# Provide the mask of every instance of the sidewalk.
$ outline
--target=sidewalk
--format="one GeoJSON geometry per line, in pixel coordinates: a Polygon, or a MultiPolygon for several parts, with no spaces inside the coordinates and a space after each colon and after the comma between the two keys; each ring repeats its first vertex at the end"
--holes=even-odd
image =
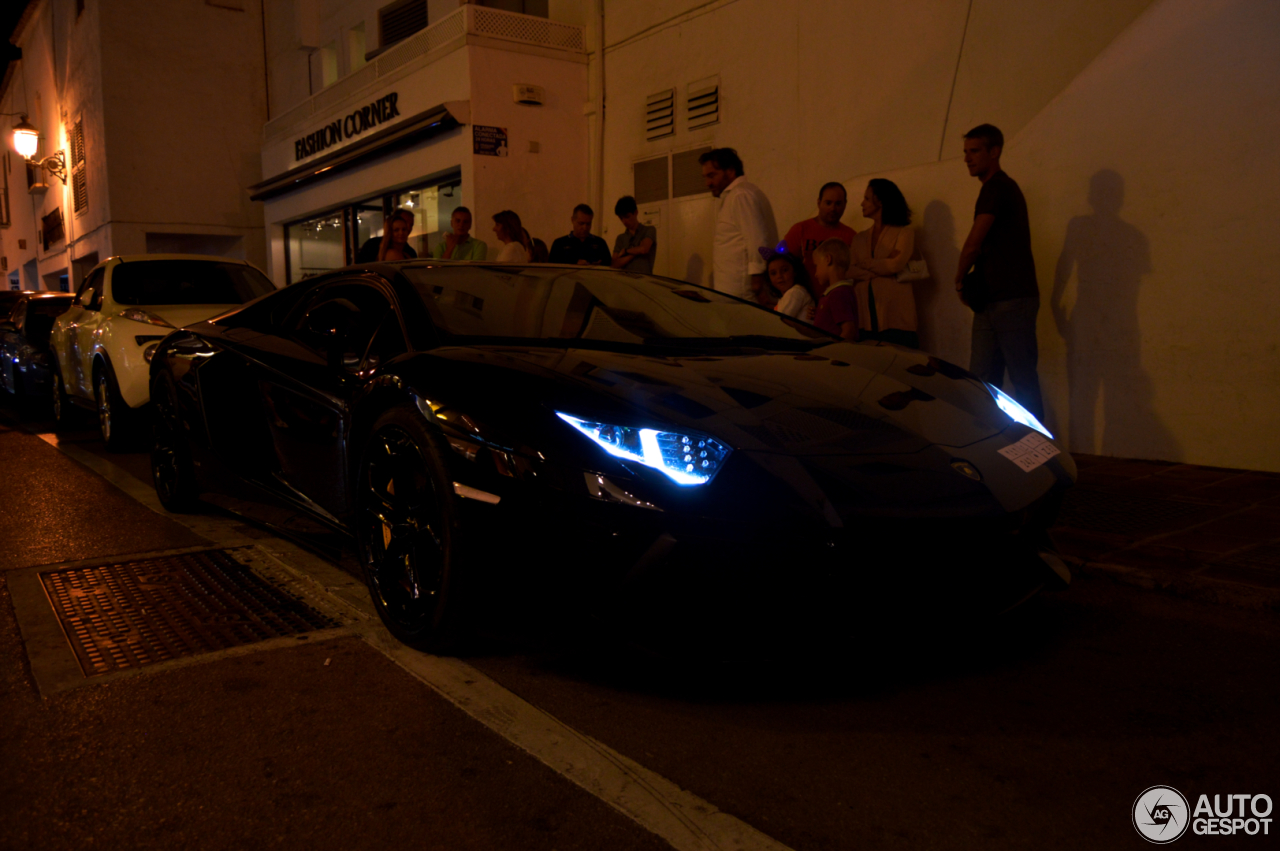
{"type": "Polygon", "coordinates": [[[1070,491],[1052,536],[1066,561],[1086,572],[1108,575],[1123,582],[1207,601],[1280,611],[1280,474],[1202,467],[1182,464],[1074,455],[1080,474],[1077,487],[1070,491]]]}

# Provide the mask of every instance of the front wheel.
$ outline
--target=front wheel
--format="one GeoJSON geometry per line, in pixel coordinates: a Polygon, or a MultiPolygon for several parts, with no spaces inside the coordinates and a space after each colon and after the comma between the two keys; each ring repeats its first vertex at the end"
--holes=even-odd
{"type": "Polygon", "coordinates": [[[376,421],[366,442],[356,483],[357,535],[360,555],[375,608],[387,628],[402,642],[433,652],[449,651],[458,645],[463,621],[461,582],[466,579],[460,565],[463,548],[455,496],[446,466],[433,438],[415,410],[394,408],[376,421]]]}
{"type": "Polygon", "coordinates": [[[176,396],[169,380],[158,381],[152,390],[154,426],[154,443],[151,454],[151,467],[153,482],[158,498],[165,509],[173,513],[188,513],[194,511],[199,501],[199,490],[189,449],[178,420],[176,396]]]}
{"type": "Polygon", "coordinates": [[[49,385],[51,390],[50,399],[50,410],[55,423],[55,428],[60,430],[67,425],[71,414],[70,403],[65,390],[60,369],[55,359],[52,364],[49,385]]]}
{"type": "Polygon", "coordinates": [[[114,376],[109,367],[104,367],[96,373],[94,384],[100,431],[103,442],[108,451],[117,452],[125,451],[130,429],[129,424],[131,411],[120,395],[114,376]]]}

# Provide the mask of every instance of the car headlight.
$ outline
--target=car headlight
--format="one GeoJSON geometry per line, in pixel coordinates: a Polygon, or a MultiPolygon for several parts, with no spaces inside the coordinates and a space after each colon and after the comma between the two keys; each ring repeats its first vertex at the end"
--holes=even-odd
{"type": "Polygon", "coordinates": [[[143,310],[136,308],[130,308],[123,311],[119,314],[122,318],[137,322],[154,325],[162,327],[173,328],[172,324],[160,317],[143,310]]]}
{"type": "Polygon", "coordinates": [[[731,452],[730,448],[711,437],[693,432],[672,431],[614,425],[584,420],[558,411],[559,417],[606,451],[616,457],[642,464],[660,471],[681,485],[697,485],[709,483],[723,466],[731,452]]]}
{"type": "Polygon", "coordinates": [[[1032,428],[1039,432],[1049,439],[1053,439],[1053,435],[1028,411],[1019,403],[994,385],[987,383],[986,386],[993,396],[998,407],[1014,421],[1032,428]]]}

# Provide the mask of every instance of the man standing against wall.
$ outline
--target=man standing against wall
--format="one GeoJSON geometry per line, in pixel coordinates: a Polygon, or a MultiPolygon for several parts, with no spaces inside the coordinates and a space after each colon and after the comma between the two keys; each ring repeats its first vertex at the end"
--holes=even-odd
{"type": "Polygon", "coordinates": [[[763,247],[773,248],[777,242],[777,228],[770,202],[758,187],[745,179],[743,163],[733,148],[717,148],[701,155],[699,160],[707,187],[719,201],[713,241],[713,286],[717,291],[753,301],[762,301],[767,295],[766,263],[758,250],[763,247]]]}
{"type": "Polygon", "coordinates": [[[1044,418],[1037,366],[1036,318],[1039,306],[1039,294],[1031,245],[1027,205],[1018,184],[1000,169],[1003,135],[994,125],[982,124],[965,133],[963,151],[969,174],[978,178],[982,185],[976,205],[974,223],[962,250],[954,283],[964,302],[964,280],[971,266],[978,277],[984,304],[970,304],[974,311],[971,341],[970,372],[999,388],[1003,383],[1006,368],[1013,386],[1013,396],[1038,419],[1044,418]]]}
{"type": "Polygon", "coordinates": [[[856,234],[855,230],[840,221],[847,207],[847,193],[843,185],[837,182],[828,182],[821,187],[818,199],[818,213],[816,217],[799,222],[792,226],[784,238],[790,253],[801,258],[811,282],[814,278],[815,268],[812,257],[814,249],[827,239],[836,238],[850,246],[856,234]]]}
{"type": "Polygon", "coordinates": [[[594,215],[592,208],[585,204],[579,204],[574,208],[571,218],[571,233],[554,240],[549,253],[549,262],[582,265],[609,265],[612,257],[607,244],[602,238],[590,233],[594,215]]]}

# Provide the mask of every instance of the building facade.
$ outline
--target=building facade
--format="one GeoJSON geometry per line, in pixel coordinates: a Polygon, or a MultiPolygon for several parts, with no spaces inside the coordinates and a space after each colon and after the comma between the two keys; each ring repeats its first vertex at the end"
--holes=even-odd
{"type": "Polygon", "coordinates": [[[10,288],[71,289],[98,261],[117,254],[176,252],[238,257],[264,266],[266,257],[260,205],[251,202],[245,189],[260,179],[257,145],[267,113],[262,10],[257,0],[184,0],[156,4],[145,0],[33,0],[11,38],[23,53],[10,67],[0,89],[0,112],[10,113],[4,136],[22,114],[41,133],[36,159],[63,152],[67,180],[25,164],[6,138],[3,171],[8,226],[0,229],[0,252],[10,288]]]}

